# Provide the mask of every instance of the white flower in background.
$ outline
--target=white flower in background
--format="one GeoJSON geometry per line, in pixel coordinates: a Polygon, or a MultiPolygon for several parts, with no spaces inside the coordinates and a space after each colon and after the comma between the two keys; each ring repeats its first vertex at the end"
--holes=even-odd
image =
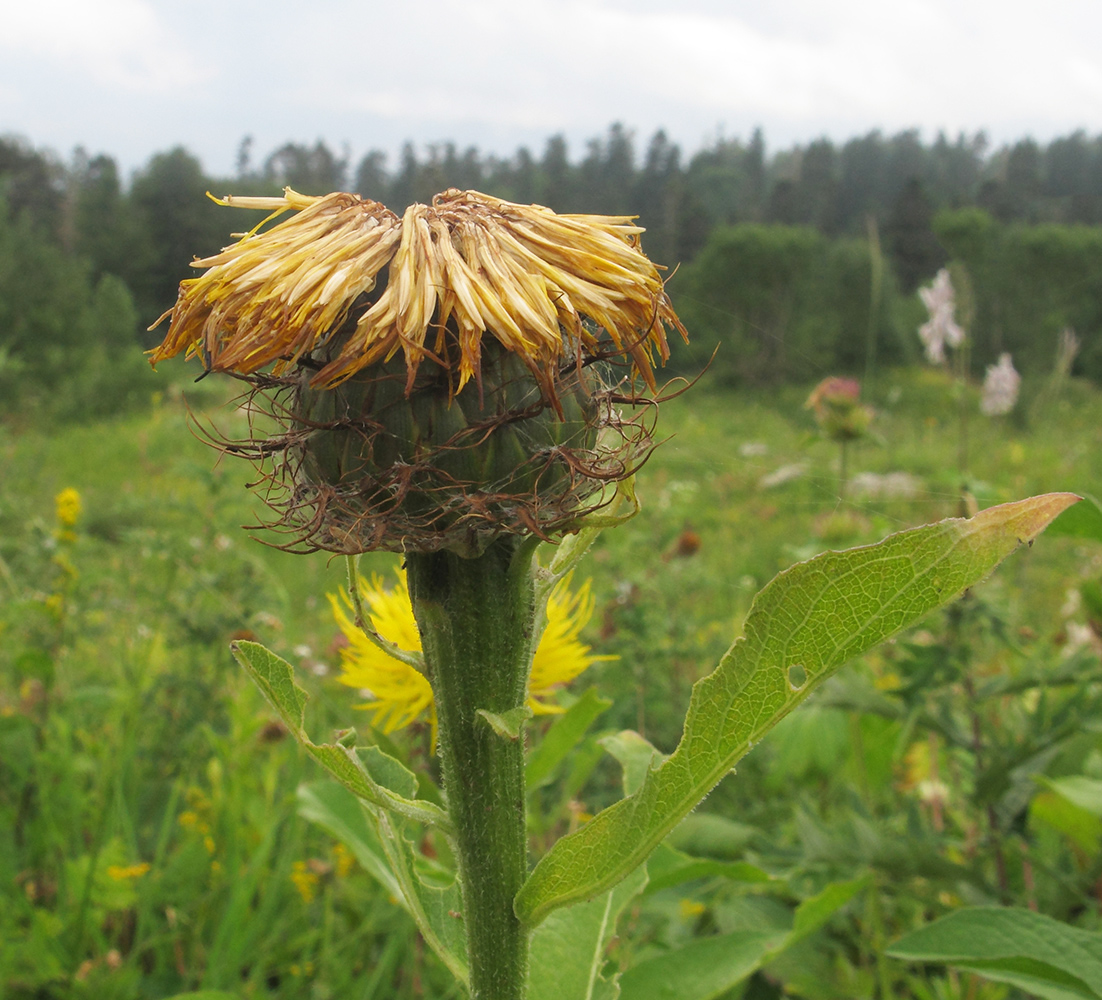
{"type": "Polygon", "coordinates": [[[1004,352],[1000,356],[997,364],[988,366],[984,382],[980,406],[982,413],[988,416],[1003,415],[1009,413],[1017,402],[1021,378],[1013,366],[1010,354],[1004,352]]]}
{"type": "Polygon", "coordinates": [[[849,483],[848,492],[851,496],[868,499],[915,499],[923,490],[923,483],[918,477],[906,472],[892,472],[880,474],[866,470],[854,476],[849,483]]]}
{"type": "Polygon", "coordinates": [[[1067,639],[1061,653],[1064,658],[1069,657],[1082,648],[1096,645],[1098,641],[1092,628],[1085,624],[1069,621],[1066,625],[1066,635],[1067,639]]]}
{"type": "Polygon", "coordinates": [[[807,462],[798,462],[784,465],[773,472],[761,478],[758,483],[759,488],[765,490],[774,488],[792,481],[803,476],[807,469],[807,462]]]}
{"type": "Polygon", "coordinates": [[[919,289],[919,294],[929,313],[929,320],[919,330],[919,336],[925,346],[928,359],[933,363],[940,364],[945,360],[945,345],[956,348],[964,342],[964,330],[954,321],[955,295],[948,270],[943,268],[937,274],[932,284],[919,289]]]}

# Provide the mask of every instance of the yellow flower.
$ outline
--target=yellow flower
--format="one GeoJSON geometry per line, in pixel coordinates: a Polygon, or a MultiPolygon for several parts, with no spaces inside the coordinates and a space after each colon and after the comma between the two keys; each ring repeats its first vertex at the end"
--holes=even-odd
{"type": "Polygon", "coordinates": [[[687,920],[700,916],[706,909],[705,905],[697,901],[686,898],[679,899],[678,907],[681,918],[687,920]]]}
{"type": "Polygon", "coordinates": [[[305,903],[310,903],[315,897],[320,880],[318,875],[310,869],[305,861],[295,861],[292,867],[291,880],[305,903]]]}
{"type": "Polygon", "coordinates": [[[347,849],[343,843],[338,842],[333,846],[334,869],[337,876],[343,878],[350,874],[356,865],[356,860],[353,854],[347,849]]]}
{"type": "MultiPolygon", "coordinates": [[[[428,712],[435,734],[436,718],[432,690],[426,677],[414,667],[388,655],[366,636],[355,624],[355,613],[349,596],[342,589],[340,602],[333,594],[328,595],[337,623],[349,644],[341,650],[341,684],[370,691],[372,699],[361,707],[373,712],[372,723],[388,733],[408,725],[428,712]]],[[[404,573],[399,572],[397,584],[389,591],[376,576],[370,583],[360,578],[359,592],[376,632],[403,651],[410,652],[421,651],[420,640],[413,614],[404,573]]]]}
{"type": "MultiPolygon", "coordinates": [[[[342,590],[340,599],[328,594],[338,625],[349,642],[341,651],[342,672],[338,680],[348,686],[369,691],[372,699],[361,707],[373,712],[372,723],[390,733],[428,714],[435,743],[436,715],[432,689],[427,678],[415,667],[387,654],[355,625],[353,604],[342,590]]],[[[561,713],[562,708],[547,700],[555,690],[573,680],[595,662],[617,657],[595,655],[578,637],[592,616],[595,604],[588,581],[576,591],[571,593],[569,576],[553,589],[547,604],[547,624],[534,655],[528,684],[528,705],[534,714],[561,713]]],[[[404,573],[399,569],[395,586],[388,590],[377,576],[369,583],[361,578],[359,588],[365,609],[377,634],[405,653],[420,653],[421,645],[404,573]]]]}
{"type": "Polygon", "coordinates": [[[569,590],[569,575],[552,592],[547,603],[547,623],[533,659],[529,682],[529,706],[535,714],[550,714],[564,711],[558,705],[537,700],[549,696],[558,688],[570,682],[595,662],[613,660],[616,656],[591,654],[590,647],[581,643],[579,636],[593,614],[595,603],[588,580],[574,593],[569,590]]]}
{"type": "Polygon", "coordinates": [[[310,198],[287,188],[283,197],[225,197],[218,204],[297,215],[261,233],[263,222],[217,255],[193,262],[206,273],[182,282],[179,295],[164,342],[151,353],[152,364],[182,352],[202,357],[207,369],[248,374],[274,363],[276,375],[329,340],[356,307],[355,330],[337,355],[310,379],[314,386],[331,386],[403,351],[410,387],[422,360],[429,358],[457,375],[457,392],[473,377],[479,381],[483,335],[490,333],[503,347],[521,357],[551,396],[558,363],[598,353],[598,332],[604,330],[617,353],[629,355],[646,383],[653,388],[653,352],[667,359],[666,327],[685,333],[666,296],[659,271],[638,248],[640,229],[629,216],[560,215],[543,206],[514,204],[474,191],[445,190],[430,205],[410,204],[401,218],[379,203],[345,192],[310,198]],[[373,290],[385,268],[386,285],[374,301],[359,298],[373,290]]]}
{"type": "Polygon", "coordinates": [[[79,492],[72,487],[61,490],[55,497],[55,510],[57,523],[65,528],[72,528],[77,522],[82,512],[82,501],[79,492]]]}
{"type": "Polygon", "coordinates": [[[107,867],[107,875],[112,879],[118,881],[127,881],[139,878],[147,873],[151,867],[149,863],[143,862],[127,866],[111,865],[107,867]]]}

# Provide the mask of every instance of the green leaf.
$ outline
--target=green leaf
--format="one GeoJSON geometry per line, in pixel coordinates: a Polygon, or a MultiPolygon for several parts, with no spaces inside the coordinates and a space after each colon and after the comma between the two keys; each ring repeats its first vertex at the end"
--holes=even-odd
{"type": "Polygon", "coordinates": [[[387,789],[406,799],[412,799],[416,797],[419,785],[416,775],[395,758],[390,756],[377,746],[354,747],[354,755],[380,787],[387,789]]]}
{"type": "Polygon", "coordinates": [[[866,887],[869,881],[867,877],[860,877],[849,881],[830,883],[816,895],[805,900],[798,906],[794,916],[792,931],[784,943],[782,950],[794,945],[819,929],[839,909],[850,901],[862,889],[866,887]]]}
{"type": "Polygon", "coordinates": [[[622,974],[620,1000],[712,1000],[751,975],[760,968],[767,956],[782,945],[785,934],[777,931],[738,931],[727,934],[695,939],[684,947],[633,966],[622,974]]]}
{"type": "MultiPolygon", "coordinates": [[[[418,797],[445,808],[443,798],[440,790],[423,768],[418,768],[414,773],[417,779],[418,787],[418,797]]],[[[405,766],[403,759],[403,752],[398,746],[387,734],[377,727],[372,727],[371,737],[377,747],[386,755],[397,760],[405,766]]]]}
{"type": "Polygon", "coordinates": [[[465,922],[458,915],[462,910],[460,890],[454,874],[416,854],[394,817],[379,808],[363,802],[341,784],[330,780],[301,785],[298,791],[299,815],[325,828],[350,849],[358,861],[414,919],[426,942],[461,982],[467,982],[465,922]]]}
{"type": "Polygon", "coordinates": [[[1084,495],[1083,502],[1072,506],[1057,517],[1053,522],[1050,529],[1050,534],[1091,539],[1102,542],[1102,504],[1094,496],[1084,495]]]}
{"type": "Polygon", "coordinates": [[[175,995],[167,1000],[240,1000],[240,994],[217,990],[202,990],[195,992],[189,992],[175,995]]]}
{"type": "Polygon", "coordinates": [[[388,894],[404,904],[403,891],[396,877],[389,867],[373,820],[365,810],[359,807],[359,801],[341,785],[329,780],[301,784],[297,790],[298,812],[300,816],[325,828],[351,851],[361,866],[387,890],[388,894]]]}
{"type": "Polygon", "coordinates": [[[1084,776],[1070,776],[1056,779],[1039,778],[1040,783],[1078,807],[1096,817],[1102,818],[1102,781],[1084,776]]]}
{"type": "Polygon", "coordinates": [[[293,666],[256,642],[239,641],[231,644],[231,652],[258,685],[290,731],[314,759],[358,797],[376,806],[393,811],[409,819],[436,825],[446,830],[451,828],[450,819],[442,808],[430,802],[416,799],[417,777],[396,760],[375,747],[357,750],[338,744],[314,744],[304,730],[304,714],[308,695],[295,681],[293,666]]]}
{"type": "Polygon", "coordinates": [[[595,1000],[599,997],[616,997],[615,980],[606,980],[601,974],[606,949],[613,935],[620,914],[647,884],[646,868],[641,867],[611,891],[594,900],[557,911],[538,927],[531,938],[528,1000],[595,1000]]]}
{"type": "Polygon", "coordinates": [[[647,861],[648,883],[646,890],[648,894],[698,879],[720,877],[736,882],[751,883],[767,883],[773,881],[773,877],[758,867],[744,862],[728,862],[692,857],[675,849],[666,842],[658,846],[647,861]]]}
{"type": "Polygon", "coordinates": [[[504,713],[499,714],[483,709],[477,710],[476,714],[488,724],[499,737],[514,741],[519,739],[524,724],[533,714],[531,708],[525,705],[514,708],[504,713]]]}
{"type": "Polygon", "coordinates": [[[521,919],[534,926],[555,908],[603,893],[634,869],[767,732],[816,686],[848,660],[917,621],[979,581],[1022,542],[1031,542],[1055,516],[1079,499],[1072,494],[1053,494],[988,509],[967,520],[957,519],[898,533],[876,544],[841,552],[828,552],[780,573],[756,598],[745,624],[745,633],[725,655],[716,671],[695,685],[680,744],[672,756],[648,775],[639,791],[604,810],[582,829],[561,839],[539,863],[518,894],[515,905],[521,919]]]}
{"type": "Polygon", "coordinates": [[[850,881],[829,884],[818,894],[803,902],[795,911],[792,930],[737,931],[727,934],[695,939],[682,948],[643,962],[624,973],[621,980],[621,1000],[710,1000],[724,993],[815,931],[867,884],[866,877],[850,881]]]}
{"type": "Polygon", "coordinates": [[[640,787],[648,772],[667,758],[641,735],[633,730],[624,730],[619,733],[604,737],[596,742],[620,763],[622,770],[622,780],[625,795],[631,795],[640,787]]]}
{"type": "Polygon", "coordinates": [[[1033,797],[1029,805],[1030,824],[1043,823],[1069,838],[1084,852],[1092,856],[1098,851],[1102,837],[1102,820],[1055,792],[1041,792],[1033,797]]]}
{"type": "Polygon", "coordinates": [[[189,992],[175,995],[167,1000],[240,1000],[240,994],[219,990],[201,990],[196,992],[189,992]]]}
{"type": "Polygon", "coordinates": [[[755,827],[729,819],[720,815],[702,812],[695,812],[679,823],[666,840],[669,846],[692,855],[721,860],[733,860],[741,857],[746,846],[758,831],[755,827]]]}
{"type": "Polygon", "coordinates": [[[907,961],[943,963],[1015,986],[1049,1000],[1102,999],[1102,935],[1078,929],[1025,909],[985,907],[958,911],[906,936],[888,949],[888,954],[907,961]]]}
{"type": "Polygon", "coordinates": [[[536,788],[550,780],[557,767],[583,737],[593,721],[612,704],[611,700],[600,697],[595,688],[589,688],[567,711],[556,719],[538,746],[528,756],[525,772],[526,786],[529,791],[536,788]]]}
{"type": "Polygon", "coordinates": [[[1072,839],[1083,851],[1092,855],[1098,851],[1102,834],[1102,781],[1084,776],[1072,776],[1056,779],[1038,776],[1034,779],[1049,791],[1035,795],[1030,803],[1030,817],[1033,822],[1043,822],[1072,839]]]}

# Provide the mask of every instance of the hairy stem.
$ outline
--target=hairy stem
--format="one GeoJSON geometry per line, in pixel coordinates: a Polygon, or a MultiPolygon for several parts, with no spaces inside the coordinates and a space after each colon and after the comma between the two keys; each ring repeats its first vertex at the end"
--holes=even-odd
{"type": "Polygon", "coordinates": [[[439,747],[448,809],[456,829],[457,857],[467,935],[471,993],[473,1000],[522,1000],[527,972],[527,935],[514,913],[513,900],[527,873],[522,737],[509,735],[489,723],[482,712],[498,717],[524,706],[534,624],[533,548],[508,536],[492,543],[483,555],[468,559],[447,551],[406,556],[410,594],[436,702],[439,724],[439,747]]]}

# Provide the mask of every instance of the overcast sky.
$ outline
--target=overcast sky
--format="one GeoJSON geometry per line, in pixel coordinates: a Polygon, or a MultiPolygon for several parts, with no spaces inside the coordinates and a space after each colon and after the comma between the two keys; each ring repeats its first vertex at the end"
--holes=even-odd
{"type": "Polygon", "coordinates": [[[354,162],[373,146],[394,154],[407,139],[419,144],[449,139],[506,156],[525,144],[538,156],[550,135],[564,132],[577,159],[586,141],[619,120],[635,133],[638,149],[661,126],[690,153],[721,135],[744,138],[761,124],[770,150],[828,135],[839,141],[878,128],[888,133],[917,126],[925,137],[984,129],[996,145],[1029,134],[1043,141],[1078,128],[1102,133],[1102,2],[1095,0],[707,0],[326,0],[0,0],[0,133],[16,133],[67,158],[76,145],[115,156],[128,172],[157,152],[183,143],[214,174],[231,174],[242,136],[252,135],[260,158],[287,140],[349,149],[354,162]]]}

